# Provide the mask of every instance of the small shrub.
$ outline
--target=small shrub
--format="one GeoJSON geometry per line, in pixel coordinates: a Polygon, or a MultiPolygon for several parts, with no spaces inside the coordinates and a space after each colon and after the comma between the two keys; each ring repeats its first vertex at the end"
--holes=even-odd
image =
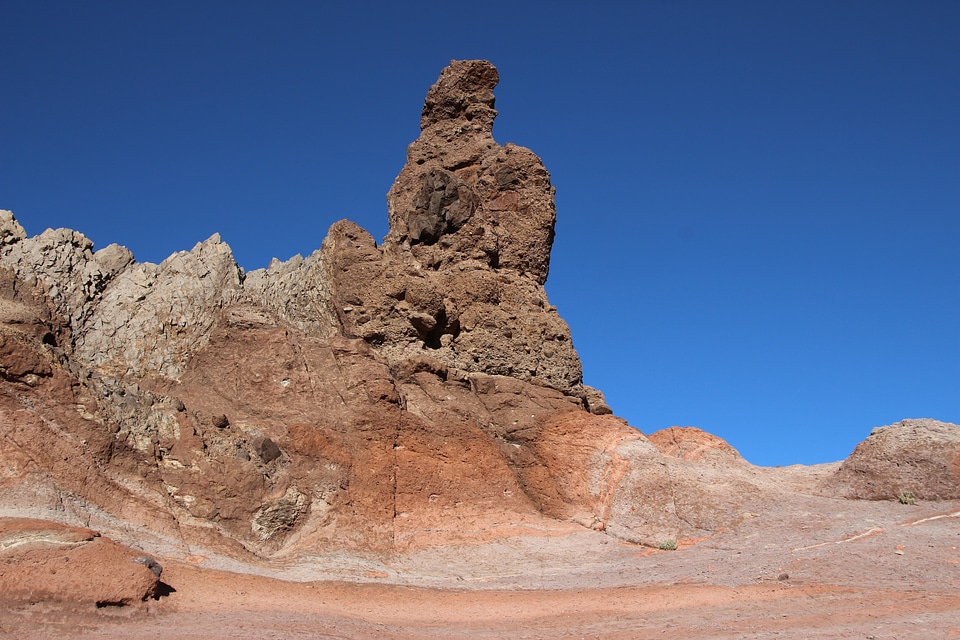
{"type": "Polygon", "coordinates": [[[668,551],[673,551],[677,550],[677,542],[672,539],[667,539],[660,543],[658,549],[668,551]]]}
{"type": "Polygon", "coordinates": [[[906,505],[914,505],[916,502],[916,497],[913,492],[907,491],[902,491],[897,497],[900,503],[906,505]]]}

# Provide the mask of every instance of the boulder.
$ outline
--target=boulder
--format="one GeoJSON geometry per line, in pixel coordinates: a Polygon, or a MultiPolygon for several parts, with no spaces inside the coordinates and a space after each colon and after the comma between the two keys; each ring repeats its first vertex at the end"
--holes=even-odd
{"type": "Polygon", "coordinates": [[[916,499],[931,500],[947,500],[960,499],[960,425],[929,419],[908,419],[891,425],[875,428],[865,440],[859,444],[834,474],[822,484],[821,492],[851,498],[875,500],[899,499],[909,501],[916,499]]]}
{"type": "Polygon", "coordinates": [[[93,604],[99,607],[133,605],[160,593],[162,568],[153,558],[103,537],[97,531],[40,520],[9,518],[0,518],[0,602],[8,604],[46,602],[52,601],[93,604]]]}

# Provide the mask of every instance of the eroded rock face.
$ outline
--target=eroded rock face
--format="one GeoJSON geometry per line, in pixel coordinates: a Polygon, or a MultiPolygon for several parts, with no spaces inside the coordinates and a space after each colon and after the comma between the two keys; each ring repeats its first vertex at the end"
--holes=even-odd
{"type": "Polygon", "coordinates": [[[895,499],[902,495],[904,499],[943,500],[960,498],[960,425],[928,419],[911,419],[874,429],[868,438],[860,443],[840,467],[832,478],[824,483],[823,492],[838,493],[844,497],[876,500],[895,499]]]}
{"type": "Polygon", "coordinates": [[[100,536],[96,531],[38,520],[7,518],[0,518],[0,602],[7,606],[13,603],[33,603],[47,601],[73,602],[101,606],[119,606],[135,604],[157,594],[161,584],[162,567],[152,558],[100,536]]]}
{"type": "Polygon", "coordinates": [[[333,225],[319,252],[247,274],[243,287],[249,299],[268,308],[281,319],[315,335],[360,337],[394,364],[425,353],[459,370],[536,380],[585,399],[580,360],[572,344],[569,328],[549,303],[543,285],[547,277],[555,221],[554,190],[542,162],[529,150],[513,145],[501,146],[493,139],[495,68],[487,61],[453,61],[428,92],[421,121],[421,136],[409,146],[406,163],[387,195],[390,231],[381,247],[365,230],[346,220],[333,225]]]}
{"type": "Polygon", "coordinates": [[[513,271],[543,284],[547,277],[556,215],[549,175],[539,159],[530,150],[513,145],[501,146],[493,139],[492,128],[495,117],[493,89],[500,79],[495,68],[487,61],[452,61],[428,92],[423,111],[420,138],[408,147],[407,162],[388,194],[388,212],[391,229],[385,244],[409,252],[425,268],[438,269],[448,265],[474,261],[485,266],[513,271]]]}
{"type": "Polygon", "coordinates": [[[159,265],[135,262],[130,251],[114,244],[93,253],[93,243],[79,232],[63,229],[46,231],[30,239],[8,211],[0,221],[0,235],[20,240],[7,243],[0,255],[0,268],[7,269],[11,296],[37,302],[57,318],[57,324],[76,364],[96,369],[112,376],[177,378],[190,355],[202,346],[221,306],[239,296],[241,273],[228,246],[216,235],[187,252],[176,253],[159,265]]]}
{"type": "Polygon", "coordinates": [[[92,241],[72,230],[50,230],[30,239],[9,212],[0,213],[0,355],[3,482],[8,486],[0,508],[40,514],[57,504],[69,504],[78,515],[89,505],[112,517],[234,553],[281,554],[328,546],[378,550],[472,538],[506,525],[549,530],[559,513],[592,523],[597,507],[570,505],[586,494],[560,489],[571,470],[563,455],[551,454],[537,443],[544,415],[609,411],[600,392],[584,387],[568,327],[549,304],[544,290],[555,215],[549,175],[531,151],[493,141],[495,68],[485,61],[452,62],[428,93],[418,138],[387,199],[391,230],[382,246],[348,220],[335,223],[317,253],[244,274],[217,235],[156,265],[135,262],[130,251],[114,245],[95,252],[92,241]]]}
{"type": "Polygon", "coordinates": [[[732,463],[745,462],[737,451],[723,439],[694,427],[672,427],[649,434],[648,439],[664,455],[688,461],[714,461],[732,463]]]}
{"type": "MultiPolygon", "coordinates": [[[[493,140],[495,70],[487,61],[454,61],[427,94],[419,138],[409,147],[407,162],[388,194],[389,234],[382,245],[349,220],[334,223],[318,251],[245,274],[217,235],[156,265],[136,262],[129,251],[115,244],[95,252],[91,241],[78,232],[60,228],[29,238],[10,212],[0,212],[0,513],[122,528],[244,557],[289,558],[331,549],[388,552],[441,544],[485,541],[524,532],[543,535],[585,527],[649,545],[733,527],[757,492],[749,467],[725,442],[694,429],[671,429],[647,438],[612,414],[601,392],[582,385],[580,363],[567,327],[544,293],[555,217],[552,186],[540,159],[525,149],[493,140]]],[[[928,485],[911,482],[910,489],[925,497],[928,485]]],[[[929,495],[947,495],[947,489],[931,486],[929,495]]]]}

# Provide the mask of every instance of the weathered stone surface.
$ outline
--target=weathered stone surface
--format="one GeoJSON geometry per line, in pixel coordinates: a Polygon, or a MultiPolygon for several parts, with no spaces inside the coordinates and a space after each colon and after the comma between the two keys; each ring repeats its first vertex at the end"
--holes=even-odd
{"type": "MultiPolygon", "coordinates": [[[[85,511],[92,505],[119,518],[140,524],[162,535],[172,535],[178,530],[175,518],[164,505],[164,497],[155,471],[131,445],[137,441],[130,432],[121,430],[111,418],[113,398],[101,398],[66,371],[57,360],[55,348],[33,340],[7,326],[0,326],[4,348],[0,356],[7,373],[0,384],[0,511],[34,517],[66,514],[90,522],[91,514],[85,511]]],[[[149,429],[145,426],[132,427],[133,431],[149,429]]]]}
{"type": "Polygon", "coordinates": [[[825,482],[822,489],[825,493],[835,493],[845,497],[875,500],[896,499],[900,496],[926,500],[960,499],[960,425],[928,419],[909,419],[890,425],[874,429],[866,440],[860,443],[832,477],[825,482]]]}
{"type": "Polygon", "coordinates": [[[531,151],[511,145],[502,148],[493,139],[495,69],[486,61],[453,61],[429,91],[421,121],[421,136],[409,147],[407,162],[388,194],[389,233],[382,247],[365,231],[347,220],[333,224],[320,251],[305,259],[299,257],[247,274],[244,286],[247,298],[270,309],[278,318],[312,334],[327,337],[340,334],[365,340],[394,364],[425,353],[455,369],[541,381],[566,392],[583,396],[581,364],[571,342],[569,327],[549,304],[543,286],[547,276],[556,215],[549,175],[531,151]]]}
{"type": "Polygon", "coordinates": [[[270,310],[279,319],[313,335],[361,337],[393,365],[424,353],[459,370],[537,380],[583,398],[580,361],[572,344],[569,328],[549,303],[542,285],[547,276],[556,215],[549,175],[538,158],[528,150],[511,145],[502,147],[493,140],[493,89],[498,79],[496,69],[486,61],[453,61],[427,94],[419,139],[409,146],[407,162],[387,196],[390,231],[382,247],[362,228],[346,220],[333,224],[319,252],[245,274],[243,285],[244,298],[270,310]]]}
{"type": "Polygon", "coordinates": [[[0,215],[0,379],[0,422],[4,428],[8,508],[17,508],[43,494],[51,504],[67,500],[164,533],[175,523],[178,537],[233,553],[288,555],[321,549],[387,550],[489,538],[496,531],[551,530],[574,523],[632,539],[653,540],[648,524],[633,512],[656,513],[656,526],[674,531],[710,527],[708,519],[685,525],[669,489],[688,472],[678,467],[668,487],[655,479],[661,456],[637,431],[611,415],[601,392],[582,385],[580,364],[568,329],[544,293],[555,218],[552,185],[540,160],[526,149],[493,141],[495,69],[486,61],[454,61],[427,94],[419,139],[409,146],[407,162],[388,195],[389,234],[381,247],[368,233],[347,220],[334,224],[317,252],[244,275],[217,235],[156,265],[135,263],[130,252],[115,245],[94,253],[92,242],[77,232],[57,229],[29,239],[10,214],[0,215]]]}
{"type": "Polygon", "coordinates": [[[7,210],[0,210],[0,245],[4,245],[16,243],[26,238],[26,232],[16,221],[11,211],[7,210]]]}
{"type": "Polygon", "coordinates": [[[240,290],[240,272],[227,245],[215,235],[187,252],[175,253],[159,265],[135,264],[116,275],[102,293],[87,320],[79,326],[74,343],[76,354],[82,361],[114,375],[153,376],[176,379],[190,355],[203,345],[220,308],[236,299],[240,290]]]}
{"type": "Polygon", "coordinates": [[[493,90],[500,78],[489,61],[452,61],[428,93],[421,120],[421,135],[408,149],[407,162],[388,194],[388,212],[391,228],[386,243],[388,250],[410,255],[425,269],[439,269],[463,262],[476,263],[530,277],[540,285],[546,280],[556,215],[549,175],[538,158],[527,149],[513,145],[500,146],[493,138],[492,129],[495,116],[493,90]]]}
{"type": "MultiPolygon", "coordinates": [[[[92,242],[80,233],[68,229],[48,230],[34,238],[24,238],[6,245],[0,254],[0,267],[10,270],[17,285],[12,297],[45,301],[58,319],[59,330],[64,333],[78,365],[94,368],[115,377],[159,376],[176,379],[190,354],[202,345],[220,307],[238,297],[241,273],[228,248],[216,234],[190,251],[174,254],[159,265],[133,262],[133,255],[122,247],[111,245],[94,253],[92,242]]],[[[3,220],[6,237],[10,239],[25,235],[13,217],[3,220]]]]}
{"type": "Polygon", "coordinates": [[[333,225],[322,249],[327,266],[333,309],[346,334],[363,338],[395,363],[427,351],[433,357],[463,371],[541,380],[559,389],[582,395],[581,367],[566,324],[549,304],[542,285],[547,276],[555,220],[554,191],[540,160],[528,150],[510,145],[502,147],[493,140],[493,89],[499,79],[495,69],[486,61],[453,61],[427,95],[420,138],[409,146],[407,162],[388,194],[389,233],[382,248],[360,227],[345,221],[333,225]]]}
{"type": "Polygon", "coordinates": [[[737,451],[723,439],[694,427],[671,427],[660,430],[648,435],[648,439],[662,454],[683,460],[693,461],[702,460],[712,460],[729,463],[745,462],[737,451]]]}
{"type": "Polygon", "coordinates": [[[247,272],[243,282],[245,298],[257,305],[261,305],[278,318],[312,335],[330,337],[342,333],[338,318],[333,305],[329,271],[324,251],[319,249],[305,259],[298,255],[285,262],[274,259],[268,268],[247,272]]]}
{"type": "Polygon", "coordinates": [[[733,470],[727,465],[709,465],[663,456],[647,439],[625,443],[614,451],[623,462],[624,474],[610,501],[607,531],[616,537],[656,547],[665,541],[706,536],[736,527],[740,521],[751,516],[752,507],[763,495],[757,483],[750,475],[733,470]]]}
{"type": "Polygon", "coordinates": [[[612,409],[607,405],[605,395],[599,390],[583,384],[583,393],[582,398],[587,409],[592,413],[598,415],[607,415],[613,413],[612,409]]]}
{"type": "Polygon", "coordinates": [[[154,560],[132,549],[120,545],[92,530],[29,519],[0,518],[0,601],[6,606],[16,603],[32,603],[53,601],[83,603],[100,606],[119,606],[136,604],[158,593],[162,569],[154,560]]]}
{"type": "MultiPolygon", "coordinates": [[[[60,228],[29,238],[9,212],[0,212],[0,512],[123,528],[248,559],[291,558],[330,550],[387,553],[449,543],[485,541],[526,531],[547,534],[585,527],[647,545],[734,528],[758,493],[758,473],[725,442],[693,428],[673,428],[647,437],[614,416],[600,391],[584,386],[568,328],[544,293],[555,214],[549,175],[531,151],[493,141],[495,69],[485,61],[454,62],[427,93],[419,136],[388,196],[389,234],[382,245],[350,221],[335,222],[318,251],[245,274],[217,235],[156,265],[135,262],[129,250],[113,245],[99,250],[81,233],[60,228]]],[[[937,458],[954,445],[941,438],[925,449],[912,440],[894,438],[874,457],[852,456],[849,469],[881,469],[880,461],[906,454],[918,471],[902,489],[923,496],[949,495],[935,478],[955,483],[957,460],[937,458]]]]}

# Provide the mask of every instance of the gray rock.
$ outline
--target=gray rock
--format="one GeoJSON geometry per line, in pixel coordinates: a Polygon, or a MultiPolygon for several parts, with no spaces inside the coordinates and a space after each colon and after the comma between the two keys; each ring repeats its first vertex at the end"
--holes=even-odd
{"type": "Polygon", "coordinates": [[[280,499],[264,504],[254,517],[251,527],[261,540],[267,540],[293,527],[308,505],[307,497],[295,487],[289,487],[285,493],[280,499]]]}
{"type": "Polygon", "coordinates": [[[5,245],[13,244],[27,237],[24,229],[15,219],[12,212],[8,210],[0,210],[0,246],[5,245]]]}
{"type": "Polygon", "coordinates": [[[161,565],[152,557],[146,555],[142,555],[131,559],[135,563],[146,566],[158,578],[161,576],[163,569],[161,565]]]}

